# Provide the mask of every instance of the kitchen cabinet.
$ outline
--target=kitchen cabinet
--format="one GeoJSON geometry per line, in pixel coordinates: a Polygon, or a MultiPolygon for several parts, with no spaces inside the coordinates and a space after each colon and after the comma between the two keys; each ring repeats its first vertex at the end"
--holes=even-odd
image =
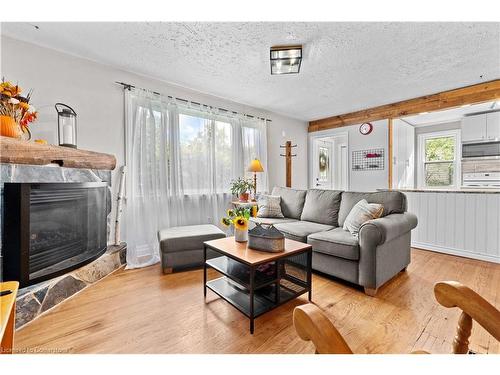
{"type": "Polygon", "coordinates": [[[486,125],[487,123],[486,114],[482,114],[480,115],[466,116],[462,119],[461,126],[461,138],[462,142],[482,141],[486,140],[486,125]]]}
{"type": "Polygon", "coordinates": [[[391,161],[393,165],[392,184],[392,188],[405,189],[413,188],[415,181],[414,173],[415,161],[415,131],[414,127],[403,121],[399,120],[393,120],[393,160],[391,161]]]}
{"type": "Polygon", "coordinates": [[[492,112],[487,114],[486,117],[486,135],[488,140],[500,140],[500,111],[496,111],[498,112],[492,112]]]}
{"type": "Polygon", "coordinates": [[[477,142],[499,140],[500,138],[500,111],[492,112],[475,115],[466,116],[462,119],[461,126],[462,131],[461,136],[462,142],[477,142]]]}

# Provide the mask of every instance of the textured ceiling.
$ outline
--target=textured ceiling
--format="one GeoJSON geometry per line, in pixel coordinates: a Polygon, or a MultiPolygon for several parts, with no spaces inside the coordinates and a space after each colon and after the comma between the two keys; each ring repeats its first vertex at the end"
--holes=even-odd
{"type": "Polygon", "coordinates": [[[2,32],[6,35],[52,48],[238,102],[305,120],[312,120],[362,109],[490,80],[500,78],[500,23],[96,23],[38,23],[38,30],[26,23],[2,23],[2,32]],[[270,76],[269,47],[281,44],[304,44],[304,57],[299,75],[270,76]]]}

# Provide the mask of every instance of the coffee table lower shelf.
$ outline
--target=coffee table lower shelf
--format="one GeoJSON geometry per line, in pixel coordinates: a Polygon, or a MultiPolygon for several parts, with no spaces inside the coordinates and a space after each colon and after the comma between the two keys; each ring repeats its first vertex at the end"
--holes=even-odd
{"type": "MultiPolygon", "coordinates": [[[[250,294],[249,290],[240,286],[235,282],[225,276],[207,282],[206,286],[214,292],[232,305],[246,316],[251,318],[250,305],[250,294]]],[[[275,302],[275,291],[276,285],[274,284],[254,292],[254,314],[253,319],[298,296],[298,294],[302,294],[308,292],[305,288],[299,293],[291,291],[282,286],[280,287],[279,300],[275,302]]]]}

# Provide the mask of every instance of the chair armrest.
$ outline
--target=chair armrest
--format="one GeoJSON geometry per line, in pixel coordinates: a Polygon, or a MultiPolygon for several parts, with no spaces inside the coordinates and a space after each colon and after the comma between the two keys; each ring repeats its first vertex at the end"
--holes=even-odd
{"type": "Polygon", "coordinates": [[[321,354],[352,354],[352,351],[342,336],[330,320],[326,316],[316,305],[309,303],[309,304],[298,306],[293,310],[293,324],[298,335],[303,341],[312,341],[316,349],[316,353],[321,354]]]}
{"type": "Polygon", "coordinates": [[[418,222],[417,217],[413,214],[405,212],[401,214],[391,214],[381,218],[370,220],[362,225],[359,232],[360,242],[380,244],[390,241],[410,231],[416,227],[418,222]]]}
{"type": "Polygon", "coordinates": [[[454,281],[443,281],[435,284],[434,289],[435,299],[443,306],[449,308],[457,307],[477,322],[489,333],[497,340],[500,341],[500,311],[481,296],[466,286],[454,281]]]}

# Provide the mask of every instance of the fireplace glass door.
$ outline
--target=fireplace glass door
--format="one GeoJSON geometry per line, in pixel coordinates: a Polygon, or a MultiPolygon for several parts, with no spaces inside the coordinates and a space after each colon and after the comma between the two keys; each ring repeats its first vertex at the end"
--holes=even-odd
{"type": "Polygon", "coordinates": [[[108,186],[104,183],[74,183],[18,184],[8,183],[5,190],[7,222],[3,239],[5,271],[10,274],[12,279],[20,281],[23,286],[31,284],[54,277],[86,264],[104,253],[107,247],[107,216],[109,212],[108,195],[108,186]]]}
{"type": "Polygon", "coordinates": [[[31,189],[30,206],[30,243],[29,266],[30,279],[34,279],[63,270],[70,268],[76,264],[80,264],[90,258],[94,257],[96,252],[106,247],[106,221],[105,187],[92,189],[84,188],[42,189],[31,189]]]}

